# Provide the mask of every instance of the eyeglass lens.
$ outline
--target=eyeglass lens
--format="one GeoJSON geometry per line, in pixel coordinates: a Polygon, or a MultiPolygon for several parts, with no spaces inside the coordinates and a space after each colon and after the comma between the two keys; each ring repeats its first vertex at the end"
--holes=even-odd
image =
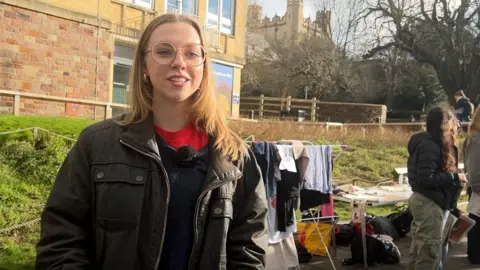
{"type": "MultiPolygon", "coordinates": [[[[175,47],[168,43],[156,43],[152,49],[152,55],[154,60],[158,63],[162,65],[167,65],[172,63],[176,56],[176,51],[175,47]]],[[[189,65],[196,66],[201,65],[205,59],[205,55],[204,50],[201,45],[197,44],[187,44],[183,47],[182,54],[183,60],[189,65]]]]}

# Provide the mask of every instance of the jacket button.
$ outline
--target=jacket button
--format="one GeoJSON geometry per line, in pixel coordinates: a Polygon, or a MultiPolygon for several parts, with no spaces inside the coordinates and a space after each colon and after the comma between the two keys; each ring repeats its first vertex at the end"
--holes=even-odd
{"type": "Polygon", "coordinates": [[[104,172],[101,171],[97,173],[96,176],[99,180],[100,179],[104,177],[104,172]]]}
{"type": "Polygon", "coordinates": [[[143,181],[143,176],[136,176],[136,181],[141,182],[139,181],[143,181]]]}
{"type": "Polygon", "coordinates": [[[215,214],[221,214],[222,213],[222,209],[220,208],[215,208],[214,211],[215,214]]]}

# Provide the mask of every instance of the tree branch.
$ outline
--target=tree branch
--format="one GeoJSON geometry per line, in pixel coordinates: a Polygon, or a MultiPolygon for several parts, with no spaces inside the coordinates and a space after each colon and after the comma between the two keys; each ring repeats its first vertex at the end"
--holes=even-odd
{"type": "Polygon", "coordinates": [[[368,59],[371,58],[384,51],[391,48],[391,47],[395,46],[395,42],[392,42],[382,45],[376,47],[371,49],[366,53],[368,54],[364,54],[362,58],[364,59],[368,59]]]}

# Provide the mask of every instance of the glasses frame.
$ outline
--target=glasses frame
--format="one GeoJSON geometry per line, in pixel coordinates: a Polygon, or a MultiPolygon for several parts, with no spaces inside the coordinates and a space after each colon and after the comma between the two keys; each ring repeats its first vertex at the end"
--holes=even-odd
{"type": "MultiPolygon", "coordinates": [[[[175,56],[168,64],[163,64],[158,62],[153,55],[152,53],[151,55],[153,60],[158,64],[163,66],[167,66],[172,64],[175,60],[177,57],[177,53],[178,49],[172,44],[168,42],[158,42],[154,44],[153,44],[151,48],[145,52],[145,56],[146,55],[153,52],[153,48],[159,44],[167,44],[174,48],[175,56]]],[[[187,65],[192,66],[199,66],[205,63],[206,57],[207,57],[207,53],[205,49],[201,44],[195,43],[185,43],[180,50],[183,53],[185,47],[189,45],[194,45],[199,46],[202,48],[203,54],[203,59],[201,63],[197,65],[193,65],[189,63],[185,59],[181,54],[180,57],[182,57],[182,61],[186,63],[187,65]]]]}

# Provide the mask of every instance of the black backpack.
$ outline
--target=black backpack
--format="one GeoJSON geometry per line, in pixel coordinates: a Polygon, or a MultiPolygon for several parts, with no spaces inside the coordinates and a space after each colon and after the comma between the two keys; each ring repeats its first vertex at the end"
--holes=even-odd
{"type": "MultiPolygon", "coordinates": [[[[373,236],[366,235],[367,253],[367,262],[370,266],[378,264],[396,264],[400,262],[401,254],[397,246],[390,240],[385,238],[381,235],[371,235],[373,236]]],[[[362,237],[357,235],[354,239],[350,248],[352,257],[343,261],[343,264],[346,265],[363,264],[363,252],[362,237]]]]}
{"type": "Polygon", "coordinates": [[[375,234],[387,235],[391,237],[395,240],[399,237],[397,230],[391,221],[388,217],[380,216],[376,216],[369,221],[369,224],[374,228],[375,232],[375,234]]]}
{"type": "Polygon", "coordinates": [[[404,237],[407,233],[409,233],[411,228],[411,224],[413,220],[413,216],[408,208],[406,210],[388,215],[387,218],[388,218],[400,237],[404,237]]]}

